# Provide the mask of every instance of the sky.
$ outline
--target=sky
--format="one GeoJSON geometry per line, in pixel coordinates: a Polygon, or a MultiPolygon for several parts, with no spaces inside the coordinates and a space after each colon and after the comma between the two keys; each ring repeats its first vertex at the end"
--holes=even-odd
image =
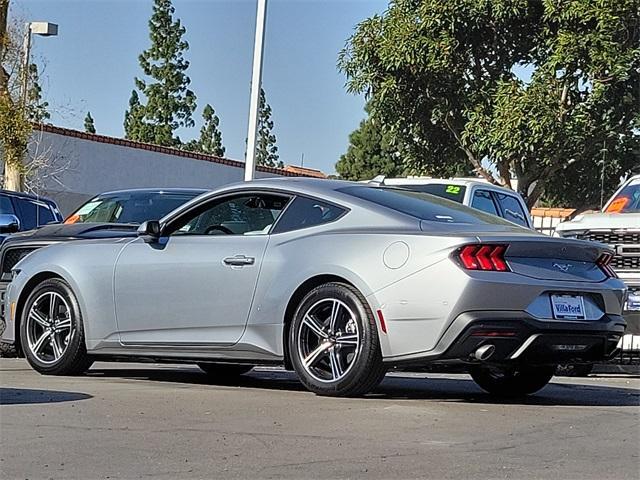
{"type": "MultiPolygon", "coordinates": [[[[337,56],[358,23],[374,14],[383,12],[388,4],[388,0],[269,0],[266,30],[262,84],[272,109],[280,157],[286,164],[300,165],[303,154],[305,166],[333,173],[335,163],[347,149],[349,133],[355,129],[364,116],[364,97],[346,93],[345,78],[336,68],[337,56]]],[[[137,57],[149,45],[148,24],[153,0],[12,0],[10,16],[21,21],[47,21],[59,24],[58,37],[33,37],[32,59],[39,65],[45,99],[50,103],[53,125],[83,130],[85,114],[90,111],[99,134],[120,137],[124,136],[123,119],[134,84],[133,78],[142,74],[137,57]]],[[[256,0],[174,0],[175,14],[186,28],[185,38],[191,46],[185,56],[190,62],[191,88],[197,96],[196,127],[179,133],[183,141],[198,137],[202,109],[209,102],[218,114],[227,157],[243,161],[247,132],[251,71],[255,24],[256,0]]]]}

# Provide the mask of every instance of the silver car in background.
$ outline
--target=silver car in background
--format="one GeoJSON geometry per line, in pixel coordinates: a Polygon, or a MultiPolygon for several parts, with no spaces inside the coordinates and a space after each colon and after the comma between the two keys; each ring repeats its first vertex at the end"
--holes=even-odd
{"type": "Polygon", "coordinates": [[[204,195],[175,210],[159,222],[145,222],[135,239],[98,239],[51,246],[34,252],[15,266],[6,299],[7,325],[2,341],[19,343],[32,367],[43,374],[65,375],[83,373],[94,360],[135,359],[195,363],[211,377],[224,378],[241,374],[260,364],[282,364],[295,371],[307,389],[322,395],[351,396],[364,394],[376,387],[390,367],[405,368],[435,363],[465,367],[482,388],[497,395],[527,395],[547,385],[558,362],[595,362],[611,355],[626,325],[620,314],[626,289],[607,266],[613,252],[604,245],[546,237],[499,218],[432,195],[381,186],[312,179],[267,179],[226,187],[204,195]]]}

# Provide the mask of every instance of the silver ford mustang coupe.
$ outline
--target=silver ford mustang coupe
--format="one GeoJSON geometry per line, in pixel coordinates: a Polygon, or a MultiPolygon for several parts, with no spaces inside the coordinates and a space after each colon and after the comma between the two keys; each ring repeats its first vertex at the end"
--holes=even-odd
{"type": "Polygon", "coordinates": [[[6,327],[1,341],[18,344],[34,369],[44,374],[65,375],[84,373],[95,360],[131,359],[195,363],[207,374],[220,379],[243,374],[258,364],[282,364],[295,371],[307,389],[322,395],[358,396],[376,388],[389,368],[409,368],[437,363],[466,369],[480,387],[495,395],[525,395],[539,390],[549,382],[558,363],[596,362],[613,354],[626,325],[620,314],[626,289],[608,266],[612,253],[605,245],[543,236],[494,216],[431,195],[380,186],[325,180],[282,178],[232,185],[197,197],[160,220],[142,224],[136,238],[98,239],[55,245],[35,251],[17,264],[5,299],[6,327]]]}

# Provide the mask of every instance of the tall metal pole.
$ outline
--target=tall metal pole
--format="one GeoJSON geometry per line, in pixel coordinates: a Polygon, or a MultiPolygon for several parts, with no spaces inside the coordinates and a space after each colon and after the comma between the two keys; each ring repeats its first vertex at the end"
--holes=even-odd
{"type": "Polygon", "coordinates": [[[257,9],[253,65],[248,132],[247,139],[247,155],[245,163],[245,181],[249,181],[253,180],[255,172],[256,140],[257,135],[259,102],[261,87],[263,48],[266,17],[267,0],[257,0],[257,9]]]}
{"type": "Polygon", "coordinates": [[[26,109],[28,97],[29,71],[29,64],[31,44],[31,23],[25,23],[25,31],[23,43],[23,47],[22,70],[22,79],[21,100],[21,104],[24,109],[26,109]]]}

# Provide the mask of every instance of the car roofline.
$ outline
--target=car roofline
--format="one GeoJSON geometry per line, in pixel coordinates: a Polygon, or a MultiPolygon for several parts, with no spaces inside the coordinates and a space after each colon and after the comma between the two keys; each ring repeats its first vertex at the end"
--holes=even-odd
{"type": "Polygon", "coordinates": [[[0,189],[0,195],[14,196],[15,197],[33,200],[50,203],[55,205],[56,203],[54,200],[46,196],[38,195],[24,192],[20,192],[9,190],[0,189]]]}
{"type": "Polygon", "coordinates": [[[470,179],[457,177],[453,178],[435,178],[417,177],[413,178],[409,177],[407,178],[385,178],[384,182],[381,186],[413,185],[430,184],[448,184],[470,186],[475,185],[492,187],[497,189],[508,190],[508,188],[490,183],[481,179],[470,179]]]}
{"type": "Polygon", "coordinates": [[[170,188],[143,188],[125,189],[110,191],[103,192],[95,195],[91,198],[99,198],[104,196],[113,195],[125,194],[130,193],[190,193],[201,194],[206,193],[211,191],[210,189],[200,188],[176,188],[172,187],[170,188]]]}

